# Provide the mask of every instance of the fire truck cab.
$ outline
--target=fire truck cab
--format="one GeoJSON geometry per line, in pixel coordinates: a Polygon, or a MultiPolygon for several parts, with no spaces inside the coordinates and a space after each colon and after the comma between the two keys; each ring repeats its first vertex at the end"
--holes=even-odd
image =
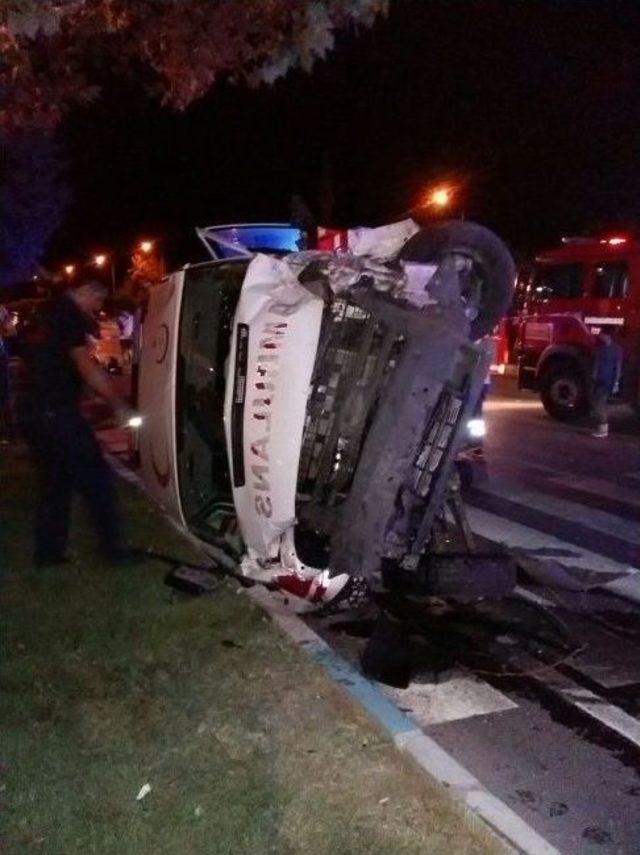
{"type": "Polygon", "coordinates": [[[563,240],[562,246],[539,254],[521,286],[522,308],[517,323],[516,349],[520,387],[539,391],[545,409],[553,417],[564,420],[578,419],[587,413],[597,333],[604,329],[612,332],[623,353],[622,379],[619,398],[638,408],[640,388],[640,241],[621,236],[601,239],[572,238],[563,240]]]}

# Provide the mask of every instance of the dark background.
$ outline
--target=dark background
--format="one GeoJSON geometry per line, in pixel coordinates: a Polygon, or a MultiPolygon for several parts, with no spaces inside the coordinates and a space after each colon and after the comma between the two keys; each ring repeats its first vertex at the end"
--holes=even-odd
{"type": "Polygon", "coordinates": [[[101,247],[124,253],[140,236],[160,237],[172,265],[201,257],[192,227],[223,222],[288,220],[291,193],[300,193],[314,211],[341,225],[378,224],[396,218],[413,205],[427,182],[444,177],[463,183],[460,210],[498,230],[519,256],[569,233],[635,223],[640,215],[640,177],[638,124],[640,117],[640,4],[610,0],[603,2],[539,2],[535,0],[394,0],[389,15],[371,30],[341,37],[338,49],[310,75],[294,73],[272,87],[254,91],[222,84],[181,115],[162,108],[134,86],[106,79],[101,101],[68,117],[61,131],[69,162],[68,177],[75,196],[66,220],[52,244],[49,261],[55,264],[101,247]]]}

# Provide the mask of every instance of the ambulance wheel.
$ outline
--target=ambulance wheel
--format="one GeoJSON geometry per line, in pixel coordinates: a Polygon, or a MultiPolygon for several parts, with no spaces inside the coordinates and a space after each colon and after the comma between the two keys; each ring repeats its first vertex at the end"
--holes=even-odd
{"type": "Polygon", "coordinates": [[[423,228],[407,241],[399,253],[400,259],[422,263],[441,263],[445,257],[450,256],[467,264],[462,293],[470,320],[470,338],[475,341],[490,333],[508,309],[512,296],[515,278],[515,269],[513,260],[505,244],[490,230],[476,223],[459,220],[432,223],[423,228]]]}
{"type": "Polygon", "coordinates": [[[545,371],[540,380],[540,389],[541,399],[546,411],[551,417],[561,421],[576,421],[584,417],[588,411],[589,390],[585,376],[578,368],[569,363],[559,363],[545,371]]]}

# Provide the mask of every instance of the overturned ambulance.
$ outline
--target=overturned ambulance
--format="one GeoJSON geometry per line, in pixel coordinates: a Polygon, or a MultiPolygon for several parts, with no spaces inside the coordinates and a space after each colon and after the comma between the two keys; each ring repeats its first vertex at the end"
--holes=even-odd
{"type": "Polygon", "coordinates": [[[488,370],[489,355],[483,341],[507,308],[515,278],[509,251],[493,233],[475,223],[452,221],[421,228],[410,219],[387,227],[350,231],[348,252],[298,251],[298,233],[289,227],[253,226],[253,245],[264,251],[248,249],[234,228],[199,232],[217,258],[176,272],[153,290],[142,329],[138,407],[144,419],[139,440],[142,479],[151,493],[173,517],[195,534],[217,559],[256,580],[274,584],[306,601],[320,604],[348,594],[358,578],[371,587],[386,585],[395,572],[425,578],[433,526],[445,500],[459,444],[488,370]]]}

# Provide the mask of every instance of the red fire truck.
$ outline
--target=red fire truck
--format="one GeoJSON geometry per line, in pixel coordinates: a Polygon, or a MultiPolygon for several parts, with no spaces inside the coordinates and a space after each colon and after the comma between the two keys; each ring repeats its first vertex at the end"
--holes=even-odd
{"type": "Polygon", "coordinates": [[[553,417],[564,420],[578,419],[587,414],[596,335],[602,328],[612,332],[623,352],[623,365],[620,398],[638,408],[640,404],[640,240],[620,236],[597,239],[576,238],[563,240],[562,246],[538,254],[534,263],[518,281],[519,314],[504,324],[501,339],[511,341],[518,365],[519,387],[539,391],[545,409],[553,417]]]}

